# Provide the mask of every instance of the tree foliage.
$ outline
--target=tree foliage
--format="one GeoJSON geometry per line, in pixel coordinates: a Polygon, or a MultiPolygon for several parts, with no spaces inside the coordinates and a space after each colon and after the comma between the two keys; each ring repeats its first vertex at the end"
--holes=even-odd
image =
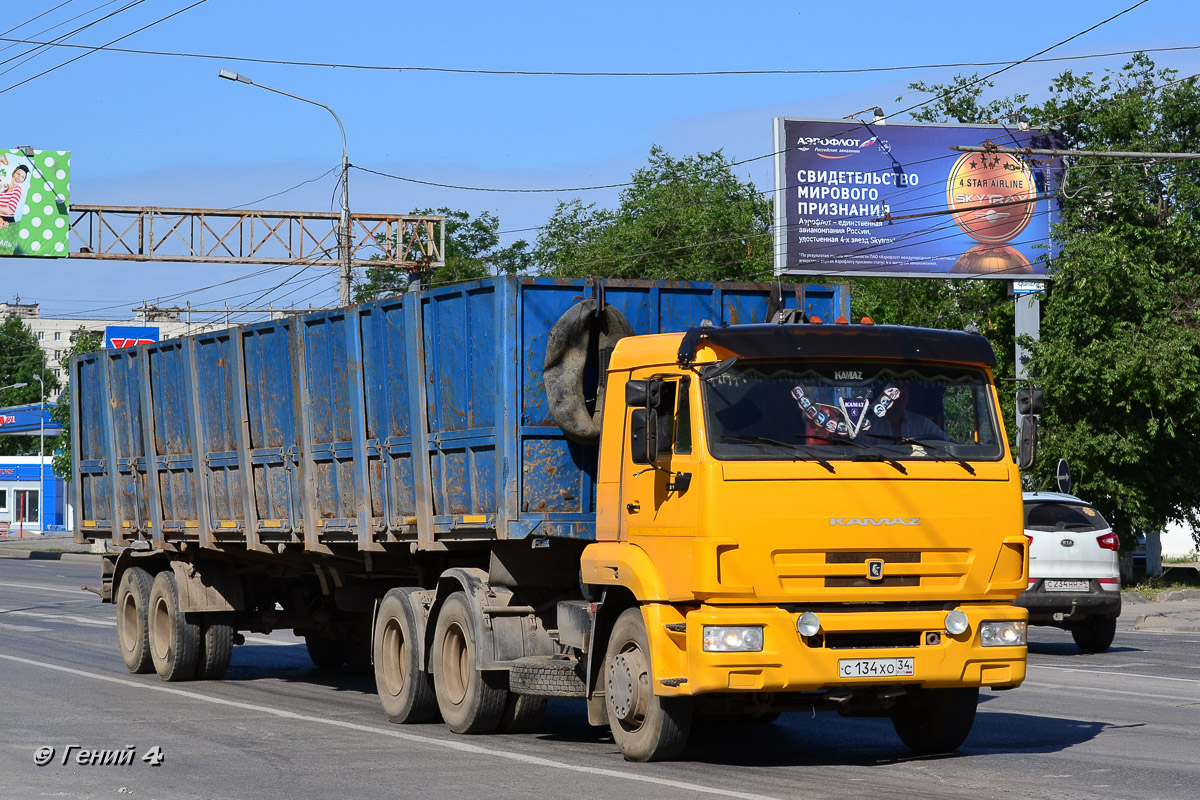
{"type": "MultiPolygon", "coordinates": [[[[25,384],[19,387],[0,390],[0,407],[4,407],[40,403],[43,397],[43,389],[38,377],[44,384],[45,397],[49,397],[59,387],[59,381],[45,365],[39,342],[27,325],[16,317],[8,317],[0,326],[0,386],[8,387],[14,384],[25,384]]],[[[38,436],[0,436],[0,455],[36,455],[39,449],[38,436]]]]}
{"type": "Polygon", "coordinates": [[[533,256],[541,273],[550,275],[675,280],[758,280],[770,277],[772,269],[772,203],[750,182],[738,179],[722,151],[676,159],[657,145],[650,150],[648,165],[634,172],[614,211],[576,200],[560,203],[538,237],[533,256]]]}
{"type": "MultiPolygon", "coordinates": [[[[55,474],[68,481],[72,478],[71,453],[71,390],[69,382],[51,411],[51,418],[61,426],[62,432],[53,444],[54,456],[52,466],[55,474]]],[[[71,343],[61,362],[69,368],[71,361],[77,356],[99,350],[102,344],[100,336],[81,327],[71,336],[71,343]]]]}
{"type": "MultiPolygon", "coordinates": [[[[444,215],[445,235],[444,265],[421,277],[423,285],[439,285],[503,274],[515,274],[528,268],[530,264],[529,244],[522,239],[505,246],[500,245],[500,222],[498,217],[486,210],[473,218],[469,212],[444,207],[437,209],[418,209],[413,211],[413,215],[444,215]]],[[[355,287],[354,302],[363,302],[408,291],[409,273],[401,269],[379,266],[367,268],[363,281],[355,287]]]]}

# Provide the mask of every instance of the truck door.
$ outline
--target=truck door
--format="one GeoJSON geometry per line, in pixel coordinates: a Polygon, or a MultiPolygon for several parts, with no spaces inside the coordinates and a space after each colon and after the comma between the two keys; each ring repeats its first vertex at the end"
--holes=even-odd
{"type": "MultiPolygon", "coordinates": [[[[639,427],[644,430],[646,409],[627,409],[626,428],[622,469],[621,537],[645,550],[658,565],[668,584],[675,584],[680,592],[686,595],[696,528],[700,487],[697,474],[696,446],[692,422],[698,412],[695,386],[691,376],[670,376],[663,379],[662,400],[659,406],[658,453],[652,464],[644,457],[644,440],[639,434],[639,427]]],[[[651,376],[634,374],[634,379],[644,379],[651,376]]]]}

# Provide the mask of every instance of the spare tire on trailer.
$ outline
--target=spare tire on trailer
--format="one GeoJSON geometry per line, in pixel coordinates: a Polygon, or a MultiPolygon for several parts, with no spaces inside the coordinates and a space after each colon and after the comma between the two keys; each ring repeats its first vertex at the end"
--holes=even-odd
{"type": "Polygon", "coordinates": [[[620,339],[633,334],[632,327],[622,312],[607,304],[597,314],[597,301],[592,297],[576,303],[561,316],[548,333],[543,373],[543,381],[553,419],[570,440],[591,446],[599,442],[606,374],[611,353],[620,339]],[[599,381],[594,412],[588,412],[583,385],[593,334],[595,334],[599,381]]]}

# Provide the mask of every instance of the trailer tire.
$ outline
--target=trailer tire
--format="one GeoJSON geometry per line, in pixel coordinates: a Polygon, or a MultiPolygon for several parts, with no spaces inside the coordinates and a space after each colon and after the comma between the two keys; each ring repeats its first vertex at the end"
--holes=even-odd
{"type": "Polygon", "coordinates": [[[475,639],[472,606],[463,592],[455,592],[445,599],[438,614],[433,641],[432,661],[435,693],[443,719],[453,732],[465,734],[489,733],[495,730],[500,722],[508,696],[506,672],[478,670],[476,655],[478,644],[475,639]]]}
{"type": "Polygon", "coordinates": [[[315,633],[304,635],[306,648],[310,658],[318,669],[328,671],[336,670],[346,663],[346,649],[344,643],[338,638],[315,633]]]}
{"type": "Polygon", "coordinates": [[[146,674],[154,670],[149,641],[148,614],[153,579],[147,571],[139,567],[130,567],[124,571],[120,580],[115,601],[117,612],[118,642],[122,657],[129,671],[135,674],[146,674]]]}
{"type": "Polygon", "coordinates": [[[693,715],[693,705],[691,697],[663,697],[655,694],[648,638],[641,609],[635,606],[626,610],[618,617],[610,636],[604,664],[603,676],[610,729],[626,760],[638,762],[665,760],[678,756],[686,745],[693,715]]]}
{"type": "Polygon", "coordinates": [[[394,588],[386,593],[380,603],[375,625],[373,645],[374,673],[378,696],[389,721],[396,723],[416,723],[429,721],[437,715],[438,705],[431,677],[423,668],[420,653],[420,641],[412,605],[409,601],[410,590],[394,588]]]}
{"type": "Polygon", "coordinates": [[[201,623],[201,645],[197,661],[196,680],[220,680],[225,677],[231,662],[233,646],[233,629],[231,625],[213,620],[217,618],[210,616],[201,623]]]}
{"type": "Polygon", "coordinates": [[[547,334],[545,358],[543,368],[543,382],[552,418],[570,440],[592,446],[599,442],[605,384],[609,359],[616,344],[620,339],[633,334],[632,326],[621,312],[612,306],[606,306],[597,314],[596,299],[589,298],[576,303],[562,315],[547,334]],[[599,381],[594,412],[588,413],[583,384],[593,332],[597,338],[599,381]]]}
{"type": "Polygon", "coordinates": [[[510,693],[504,707],[498,727],[499,732],[510,733],[527,733],[535,731],[541,724],[547,705],[547,697],[514,694],[510,693]]]}
{"type": "Polygon", "coordinates": [[[933,754],[948,753],[958,749],[966,739],[972,727],[978,703],[978,687],[944,689],[915,689],[897,700],[892,713],[893,726],[904,744],[919,754],[933,754]]]}
{"type": "Polygon", "coordinates": [[[201,643],[201,633],[199,625],[189,619],[180,609],[176,579],[172,570],[164,570],[155,577],[151,588],[148,617],[148,637],[154,668],[161,680],[170,682],[187,680],[195,676],[201,643]]]}

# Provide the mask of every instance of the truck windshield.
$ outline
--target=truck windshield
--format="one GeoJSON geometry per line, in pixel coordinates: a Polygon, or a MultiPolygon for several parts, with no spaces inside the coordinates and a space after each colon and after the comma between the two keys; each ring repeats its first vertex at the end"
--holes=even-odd
{"type": "Polygon", "coordinates": [[[726,372],[702,383],[710,452],[720,460],[882,460],[950,460],[964,463],[971,460],[998,460],[1002,455],[989,378],[982,370],[931,364],[862,361],[829,363],[742,361],[726,372]]]}

